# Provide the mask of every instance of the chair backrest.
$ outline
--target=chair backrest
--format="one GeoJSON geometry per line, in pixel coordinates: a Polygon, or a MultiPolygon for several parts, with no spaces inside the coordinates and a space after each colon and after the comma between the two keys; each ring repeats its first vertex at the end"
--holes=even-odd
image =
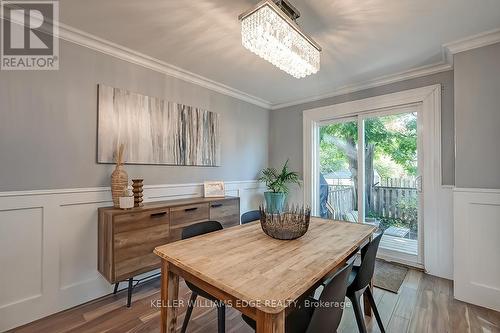
{"type": "Polygon", "coordinates": [[[351,284],[350,289],[356,290],[360,290],[368,286],[372,279],[374,271],[376,256],[381,238],[382,238],[383,233],[380,233],[367,245],[361,250],[361,264],[355,279],[351,284]]]}
{"type": "Polygon", "coordinates": [[[202,222],[187,226],[187,227],[183,228],[181,236],[182,239],[185,239],[193,237],[204,234],[223,229],[222,224],[216,221],[205,221],[207,222],[202,222]]]}
{"type": "Polygon", "coordinates": [[[325,286],[320,296],[319,301],[320,306],[315,308],[306,332],[311,333],[336,332],[341,320],[345,304],[345,299],[347,288],[347,281],[352,269],[354,260],[351,260],[350,263],[345,266],[332,278],[329,281],[325,286]]]}
{"type": "Polygon", "coordinates": [[[244,213],[241,217],[241,224],[244,224],[258,220],[260,220],[261,214],[259,210],[252,210],[254,211],[249,211],[244,213]]]}

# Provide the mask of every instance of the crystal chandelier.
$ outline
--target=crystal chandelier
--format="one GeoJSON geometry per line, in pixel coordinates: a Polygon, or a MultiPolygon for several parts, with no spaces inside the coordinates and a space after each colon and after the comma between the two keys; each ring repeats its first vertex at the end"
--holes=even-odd
{"type": "Polygon", "coordinates": [[[313,40],[301,31],[295,20],[301,15],[287,0],[263,0],[255,7],[239,16],[241,22],[242,36],[242,42],[243,46],[287,73],[297,78],[302,78],[308,75],[317,73],[320,68],[320,57],[321,47],[313,40]]]}

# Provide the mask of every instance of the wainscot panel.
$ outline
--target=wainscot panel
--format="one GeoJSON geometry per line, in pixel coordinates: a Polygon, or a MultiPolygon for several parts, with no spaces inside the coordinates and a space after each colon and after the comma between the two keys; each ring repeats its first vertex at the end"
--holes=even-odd
{"type": "Polygon", "coordinates": [[[482,189],[456,188],[454,192],[454,296],[459,300],[500,311],[500,262],[497,257],[500,252],[500,189],[482,189]]]}
{"type": "MultiPolygon", "coordinates": [[[[0,285],[4,286],[0,292],[0,332],[9,329],[111,293],[113,288],[97,271],[97,208],[112,205],[110,188],[77,188],[73,189],[0,192],[0,266],[2,270],[0,277],[0,285]]],[[[203,197],[203,184],[145,185],[143,201],[147,202],[196,197],[203,197]]],[[[257,208],[262,201],[265,188],[255,181],[226,182],[226,195],[240,197],[241,203],[240,208],[241,212],[257,208]]],[[[151,275],[155,271],[139,277],[151,275]]]]}

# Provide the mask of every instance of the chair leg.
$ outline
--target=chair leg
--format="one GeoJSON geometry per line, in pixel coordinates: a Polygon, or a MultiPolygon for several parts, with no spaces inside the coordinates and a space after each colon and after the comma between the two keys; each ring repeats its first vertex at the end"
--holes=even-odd
{"type": "Polygon", "coordinates": [[[352,294],[348,296],[351,301],[355,315],[356,320],[359,332],[362,333],[367,333],[365,324],[364,320],[364,316],[360,301],[361,294],[357,293],[352,294]]]}
{"type": "Polygon", "coordinates": [[[119,282],[117,282],[116,284],[115,282],[113,294],[116,294],[118,290],[119,284],[119,282]]]}
{"type": "Polygon", "coordinates": [[[367,288],[365,292],[366,295],[373,311],[379,327],[381,333],[385,333],[385,329],[384,329],[382,321],[375,303],[373,295],[370,289],[371,288],[367,288]]]}
{"type": "Polygon", "coordinates": [[[133,283],[133,278],[129,278],[128,282],[127,303],[127,307],[130,308],[131,306],[132,296],[133,288],[134,290],[133,283]]]}
{"type": "Polygon", "coordinates": [[[185,333],[193,310],[194,304],[198,295],[194,292],[192,292],[188,305],[181,330],[181,333],[185,333]]]}
{"type": "Polygon", "coordinates": [[[217,304],[218,320],[218,333],[225,333],[225,305],[221,303],[219,304],[217,304]]]}

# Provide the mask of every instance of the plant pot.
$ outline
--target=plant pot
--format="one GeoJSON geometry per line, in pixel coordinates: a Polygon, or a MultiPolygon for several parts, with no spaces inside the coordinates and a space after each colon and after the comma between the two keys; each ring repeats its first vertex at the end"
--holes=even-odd
{"type": "Polygon", "coordinates": [[[265,192],[264,195],[266,203],[266,208],[267,212],[276,213],[284,212],[283,211],[286,198],[286,193],[280,192],[265,192]]]}

